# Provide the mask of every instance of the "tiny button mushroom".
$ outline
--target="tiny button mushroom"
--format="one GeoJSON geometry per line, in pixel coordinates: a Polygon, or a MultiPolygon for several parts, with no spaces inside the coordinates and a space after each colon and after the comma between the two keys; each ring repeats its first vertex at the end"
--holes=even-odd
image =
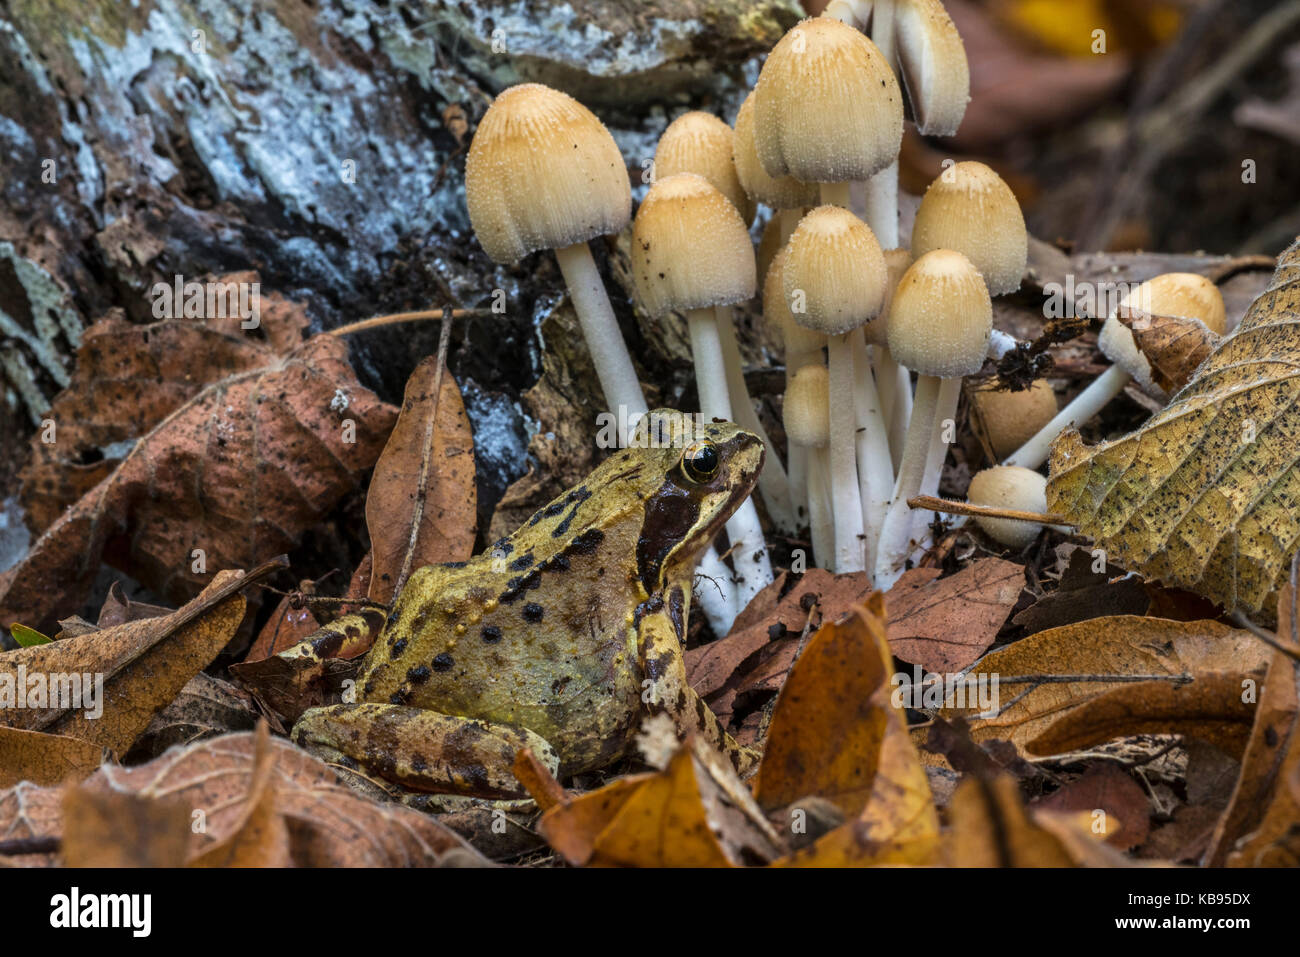
{"type": "MultiPolygon", "coordinates": [[[[976,473],[972,478],[967,493],[967,500],[972,504],[1042,514],[1046,513],[1046,478],[1036,471],[1018,466],[996,466],[976,473]]],[[[1034,541],[1044,526],[1040,523],[1011,519],[976,516],[975,521],[984,532],[1001,544],[1015,548],[1024,548],[1034,541]]]]}
{"type": "MultiPolygon", "coordinates": [[[[1031,438],[1005,460],[1004,464],[1036,468],[1047,459],[1052,442],[1067,426],[1077,427],[1093,417],[1135,378],[1142,384],[1152,386],[1149,363],[1138,348],[1131,331],[1113,314],[1106,320],[1097,343],[1113,365],[1098,377],[1031,438]]],[[[1131,307],[1152,314],[1198,319],[1213,331],[1222,334],[1226,329],[1226,312],[1222,296],[1212,281],[1198,274],[1171,273],[1160,275],[1140,285],[1121,300],[1117,308],[1131,307]]]]}
{"type": "Polygon", "coordinates": [[[735,169],[742,187],[755,202],[764,204],[776,212],[777,230],[777,249],[784,245],[796,227],[804,207],[817,206],[819,194],[817,184],[804,182],[788,175],[773,177],[764,169],[757,153],[754,138],[754,104],[755,94],[751,91],[742,103],[735,121],[733,140],[735,169]]]}
{"type": "Polygon", "coordinates": [[[1007,388],[995,377],[972,390],[970,397],[972,422],[983,437],[996,460],[1000,460],[1018,448],[1056,415],[1058,410],[1055,392],[1047,379],[1035,379],[1029,388],[1013,391],[1007,388]]]}
{"type": "Polygon", "coordinates": [[[734,148],[734,132],[722,119],[701,111],[690,111],[678,117],[665,130],[658,142],[654,158],[655,179],[685,172],[701,175],[732,202],[746,225],[752,224],[755,214],[755,203],[741,185],[733,158],[734,148]]]}

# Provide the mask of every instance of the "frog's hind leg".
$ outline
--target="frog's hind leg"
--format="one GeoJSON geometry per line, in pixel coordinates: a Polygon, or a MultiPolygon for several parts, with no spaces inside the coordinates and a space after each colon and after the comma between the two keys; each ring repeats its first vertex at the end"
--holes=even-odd
{"type": "Polygon", "coordinates": [[[758,750],[741,745],[728,733],[714,714],[687,681],[683,653],[684,644],[671,614],[663,607],[652,611],[643,610],[639,630],[640,663],[649,684],[643,697],[651,711],[667,713],[673,720],[680,734],[696,733],[729,757],[740,774],[745,776],[756,767],[761,754],[758,750]]]}
{"type": "Polygon", "coordinates": [[[363,703],[310,709],[294,724],[292,740],[323,759],[417,792],[448,794],[490,799],[520,799],[528,796],[511,771],[517,750],[527,748],[555,774],[559,759],[544,738],[525,728],[455,716],[402,705],[363,703]]]}

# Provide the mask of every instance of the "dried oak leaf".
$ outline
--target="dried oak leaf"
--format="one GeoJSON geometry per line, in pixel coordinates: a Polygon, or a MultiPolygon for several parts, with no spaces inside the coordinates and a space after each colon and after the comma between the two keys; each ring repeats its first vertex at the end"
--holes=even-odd
{"type": "Polygon", "coordinates": [[[1001,709],[995,718],[976,719],[979,708],[967,698],[967,708],[945,707],[939,712],[948,721],[962,715],[972,722],[971,737],[978,742],[994,737],[1006,738],[1021,749],[1069,711],[1100,696],[1117,686],[1100,681],[1073,681],[1041,684],[1007,683],[1008,678],[1041,675],[1172,675],[1253,670],[1264,665],[1266,646],[1247,631],[1231,628],[1214,621],[1183,622],[1130,616],[1100,618],[1039,632],[986,656],[970,673],[998,677],[1001,709]]]}
{"type": "Polygon", "coordinates": [[[188,599],[210,579],[194,568],[193,549],[203,549],[205,568],[248,567],[294,547],[303,531],[319,520],[373,466],[397,413],[360,384],[347,360],[346,342],[324,333],[302,342],[303,308],[273,295],[264,298],[260,339],[231,323],[172,320],[141,326],[109,317],[86,332],[71,385],[56,398],[49,416],[57,424],[54,444],[34,440],[32,461],[23,474],[23,504],[41,534],[20,563],[0,577],[0,622],[20,621],[34,627],[51,626],[58,613],[80,605],[102,559],[177,603],[188,599]],[[131,447],[118,461],[112,455],[127,442],[131,447]],[[88,466],[81,461],[102,455],[104,459],[88,466]]]}
{"type": "Polygon", "coordinates": [[[1300,360],[1300,245],[1297,241],[1282,257],[1268,289],[1256,300],[1234,334],[1224,339],[1170,403],[1133,434],[1089,449],[1072,429],[1053,443],[1047,501],[1049,512],[1062,515],[1107,552],[1108,558],[1153,578],[1200,593],[1231,609],[1254,611],[1269,605],[1281,583],[1300,536],[1300,360]]]}
{"type": "Polygon", "coordinates": [[[391,600],[410,545],[412,526],[418,510],[419,524],[410,569],[432,564],[466,561],[472,554],[476,533],[476,493],[472,430],[455,378],[432,357],[424,358],[407,381],[401,413],[380,456],[366,498],[366,520],[372,543],[372,566],[368,598],[383,605],[391,600]],[[429,456],[425,500],[417,501],[426,449],[429,456]]]}

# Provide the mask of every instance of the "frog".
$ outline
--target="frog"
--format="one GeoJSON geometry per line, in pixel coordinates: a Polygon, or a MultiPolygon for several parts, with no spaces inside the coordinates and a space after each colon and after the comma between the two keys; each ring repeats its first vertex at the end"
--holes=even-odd
{"type": "Polygon", "coordinates": [[[681,737],[696,735],[726,754],[743,777],[754,770],[759,753],[738,743],[687,681],[684,651],[697,559],[755,485],[766,454],[761,438],[731,422],[659,409],[642,416],[628,442],[580,482],[535,512],[519,529],[466,563],[427,565],[416,570],[402,587],[357,676],[355,702],[307,709],[294,725],[290,737],[310,752],[408,796],[434,795],[505,804],[529,798],[512,772],[516,756],[526,748],[559,779],[607,768],[628,755],[643,719],[666,713],[681,737]]]}

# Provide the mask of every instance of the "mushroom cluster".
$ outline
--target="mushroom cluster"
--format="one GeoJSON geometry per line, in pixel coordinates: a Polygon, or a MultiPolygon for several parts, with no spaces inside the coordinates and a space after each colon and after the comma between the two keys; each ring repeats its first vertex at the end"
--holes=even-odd
{"type": "MultiPolygon", "coordinates": [[[[955,134],[969,99],[970,75],[962,42],[940,0],[831,0],[822,15],[796,23],[773,48],[733,122],[696,110],[675,117],[656,144],[651,185],[632,220],[631,269],[639,304],[652,318],[679,312],[689,331],[700,410],[706,417],[732,419],[761,437],[769,453],[758,492],[773,527],[788,536],[810,535],[813,563],[837,572],[865,572],[878,588],[889,588],[925,544],[931,528],[908,500],[937,494],[964,380],[1016,342],[993,328],[993,299],[1017,291],[1027,264],[1028,238],[1020,205],[1000,175],[980,162],[948,163],[921,200],[907,249],[899,243],[898,160],[905,117],[924,135],[955,134]],[[746,388],[732,310],[759,292],[770,336],[784,352],[786,450],[775,447],[746,388]],[[761,208],[767,221],[757,253],[748,232],[761,208]]],[[[626,164],[597,117],[566,95],[533,83],[502,92],[481,122],[468,154],[467,191],[471,220],[485,251],[503,263],[543,248],[555,251],[610,409],[626,408],[630,425],[646,409],[640,386],[586,243],[626,228],[632,208],[626,164]]],[[[1042,379],[1016,393],[989,381],[970,391],[971,422],[998,466],[974,476],[970,502],[1017,515],[1014,519],[976,518],[993,540],[1021,548],[1040,528],[1024,516],[1044,512],[1041,467],[1049,443],[1064,425],[1090,416],[1132,378],[1150,378],[1128,330],[1112,317],[1100,343],[1116,367],[1059,413],[1051,386],[1042,379]]],[[[700,594],[716,631],[773,579],[758,512],[749,501],[727,523],[732,572],[711,552],[704,572],[724,586],[700,594]]],[[[1195,317],[1222,332],[1223,309],[1214,287],[1198,277],[1171,276],[1145,284],[1137,307],[1195,317]]]]}

